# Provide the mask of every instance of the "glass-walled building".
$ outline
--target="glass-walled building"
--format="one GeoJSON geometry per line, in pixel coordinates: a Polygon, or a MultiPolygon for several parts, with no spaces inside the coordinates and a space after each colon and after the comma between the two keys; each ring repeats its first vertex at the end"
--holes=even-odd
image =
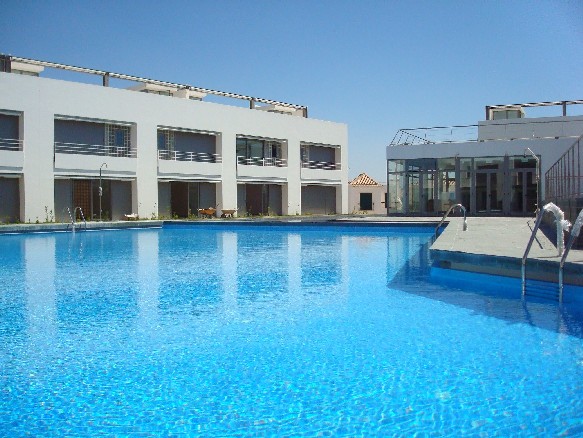
{"type": "Polygon", "coordinates": [[[388,214],[434,215],[443,214],[453,205],[461,203],[473,214],[529,215],[537,209],[537,162],[533,157],[515,156],[462,158],[457,157],[441,158],[429,158],[398,160],[388,160],[388,195],[389,199],[388,214]]]}
{"type": "Polygon", "coordinates": [[[470,215],[500,215],[531,216],[545,200],[545,182],[541,177],[583,133],[583,116],[566,116],[566,106],[583,102],[579,101],[533,103],[518,105],[486,106],[487,119],[477,125],[436,128],[400,129],[386,150],[387,170],[388,214],[440,216],[455,204],[462,204],[470,215]],[[525,117],[525,109],[534,106],[563,106],[563,116],[529,118],[525,117]]]}

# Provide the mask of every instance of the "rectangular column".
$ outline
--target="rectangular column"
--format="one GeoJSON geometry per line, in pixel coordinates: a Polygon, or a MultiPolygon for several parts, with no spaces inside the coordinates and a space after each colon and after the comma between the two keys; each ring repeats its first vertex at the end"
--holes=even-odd
{"type": "Polygon", "coordinates": [[[132,213],[137,213],[140,218],[148,218],[157,217],[158,213],[157,146],[157,126],[155,122],[147,119],[141,119],[131,128],[131,141],[132,147],[137,146],[137,155],[136,178],[132,183],[132,213]]]}
{"type": "Polygon", "coordinates": [[[289,138],[287,144],[288,149],[287,154],[288,171],[287,184],[283,187],[282,194],[282,215],[292,215],[301,214],[301,168],[300,145],[300,140],[297,138],[289,138]]]}
{"type": "Polygon", "coordinates": [[[217,191],[218,215],[224,209],[237,209],[237,172],[236,149],[236,132],[223,131],[221,135],[217,137],[217,151],[222,157],[222,179],[221,183],[217,184],[217,191]]]}
{"type": "Polygon", "coordinates": [[[54,217],[54,175],[53,170],[54,148],[54,113],[41,107],[24,111],[22,126],[23,130],[23,150],[25,156],[20,190],[21,198],[21,220],[32,223],[50,221],[49,212],[53,211],[54,217]]]}

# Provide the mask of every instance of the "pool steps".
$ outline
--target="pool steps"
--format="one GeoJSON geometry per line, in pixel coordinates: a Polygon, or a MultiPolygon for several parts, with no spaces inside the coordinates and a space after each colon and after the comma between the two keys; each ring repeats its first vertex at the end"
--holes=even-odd
{"type": "MultiPolygon", "coordinates": [[[[526,268],[527,259],[538,230],[544,216],[545,212],[550,211],[555,215],[555,220],[557,224],[557,246],[561,259],[559,263],[558,280],[558,289],[556,293],[556,298],[559,302],[563,302],[563,291],[564,285],[563,270],[566,259],[575,239],[578,237],[583,220],[583,208],[580,212],[575,223],[571,229],[569,240],[566,247],[564,246],[563,229],[568,229],[570,226],[567,221],[564,221],[562,211],[552,203],[545,205],[542,209],[537,212],[537,219],[534,226],[529,240],[521,261],[522,295],[526,295],[527,291],[526,268]]],[[[533,294],[529,290],[529,295],[533,294]]]]}
{"type": "Polygon", "coordinates": [[[77,211],[79,211],[81,219],[82,219],[84,226],[85,230],[87,230],[87,224],[82,208],[79,206],[74,209],[73,213],[71,213],[71,211],[69,207],[65,207],[68,212],[71,222],[70,224],[67,225],[67,229],[69,229],[69,225],[71,226],[71,232],[75,232],[78,225],[76,218],[77,211]]]}

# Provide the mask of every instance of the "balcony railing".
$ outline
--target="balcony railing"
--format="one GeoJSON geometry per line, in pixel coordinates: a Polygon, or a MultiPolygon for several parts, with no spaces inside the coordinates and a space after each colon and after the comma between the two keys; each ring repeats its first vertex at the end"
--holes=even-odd
{"type": "Polygon", "coordinates": [[[287,160],[280,158],[269,158],[249,157],[249,158],[242,156],[237,156],[237,163],[243,165],[263,166],[280,167],[287,167],[287,160]]]}
{"type": "Polygon", "coordinates": [[[341,164],[339,163],[330,162],[322,161],[302,161],[301,165],[303,169],[304,168],[312,169],[335,170],[340,170],[341,168],[341,164]]]}
{"type": "Polygon", "coordinates": [[[221,163],[221,156],[217,154],[203,153],[191,152],[187,151],[165,150],[158,150],[158,158],[162,160],[179,161],[205,162],[210,163],[221,163]]]}
{"type": "Polygon", "coordinates": [[[0,138],[0,150],[15,151],[21,151],[23,146],[23,142],[22,140],[14,139],[0,138]]]}
{"type": "Polygon", "coordinates": [[[129,148],[125,146],[117,146],[97,145],[73,143],[55,142],[55,153],[69,154],[90,155],[115,157],[136,158],[137,154],[135,149],[129,148]]]}

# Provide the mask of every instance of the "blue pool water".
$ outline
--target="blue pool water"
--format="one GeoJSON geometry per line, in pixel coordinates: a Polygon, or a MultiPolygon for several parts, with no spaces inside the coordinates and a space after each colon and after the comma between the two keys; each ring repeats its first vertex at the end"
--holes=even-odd
{"type": "Polygon", "coordinates": [[[520,285],[515,281],[431,269],[428,249],[432,228],[268,227],[232,227],[196,225],[158,229],[0,236],[0,436],[85,436],[89,435],[294,436],[411,436],[546,436],[583,434],[583,317],[575,290],[569,290],[564,305],[537,299],[520,300],[520,285]]]}

